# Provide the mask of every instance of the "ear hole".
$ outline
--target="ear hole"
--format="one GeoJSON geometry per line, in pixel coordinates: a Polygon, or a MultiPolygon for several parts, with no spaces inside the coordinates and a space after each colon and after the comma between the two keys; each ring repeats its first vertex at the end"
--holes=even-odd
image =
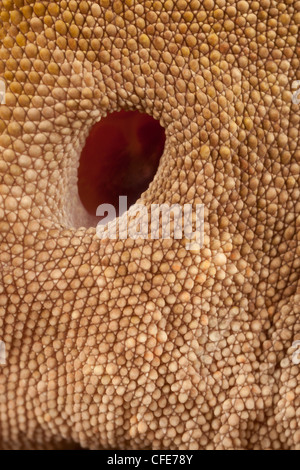
{"type": "Polygon", "coordinates": [[[118,216],[119,196],[127,196],[127,203],[128,207],[133,204],[148,187],[156,172],[163,152],[166,138],[164,129],[160,126],[159,122],[147,114],[143,114],[138,111],[122,111],[109,114],[109,115],[93,126],[81,154],[78,172],[78,188],[80,200],[88,213],[95,216],[97,207],[102,204],[112,204],[115,208],[118,216]]]}

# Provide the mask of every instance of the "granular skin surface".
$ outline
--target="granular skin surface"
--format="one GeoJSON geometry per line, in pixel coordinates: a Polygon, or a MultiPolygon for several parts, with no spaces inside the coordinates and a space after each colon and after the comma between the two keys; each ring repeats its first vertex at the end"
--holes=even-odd
{"type": "Polygon", "coordinates": [[[51,449],[80,447],[94,449],[300,449],[300,368],[295,353],[295,342],[300,340],[299,228],[300,218],[299,173],[300,104],[293,100],[293,83],[300,78],[299,47],[300,2],[295,0],[275,1],[194,0],[138,1],[134,0],[60,1],[4,0],[0,2],[0,74],[6,85],[6,103],[0,105],[0,338],[6,345],[7,362],[0,366],[0,444],[3,449],[51,449]],[[147,207],[154,203],[205,204],[205,235],[203,248],[186,249],[185,240],[99,240],[77,195],[77,170],[80,154],[90,129],[100,118],[120,109],[137,109],[158,119],[166,131],[166,145],[154,180],[140,198],[147,207]]]}

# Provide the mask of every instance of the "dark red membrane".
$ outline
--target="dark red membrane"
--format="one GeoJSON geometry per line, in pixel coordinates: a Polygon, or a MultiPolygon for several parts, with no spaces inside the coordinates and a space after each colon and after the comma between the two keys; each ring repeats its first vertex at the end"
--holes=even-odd
{"type": "Polygon", "coordinates": [[[118,215],[119,196],[128,196],[127,203],[128,207],[133,204],[148,187],[154,176],[158,167],[159,161],[164,149],[165,141],[165,132],[158,122],[148,115],[135,111],[122,111],[111,114],[104,118],[92,128],[80,157],[80,164],[78,172],[78,182],[79,196],[84,207],[92,215],[96,215],[97,206],[105,203],[112,204],[116,209],[118,215]]]}

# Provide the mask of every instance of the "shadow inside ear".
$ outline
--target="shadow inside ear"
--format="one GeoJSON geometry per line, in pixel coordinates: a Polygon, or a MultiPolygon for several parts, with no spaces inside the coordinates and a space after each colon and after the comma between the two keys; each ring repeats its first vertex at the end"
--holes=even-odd
{"type": "Polygon", "coordinates": [[[115,208],[119,217],[119,196],[127,196],[128,206],[134,204],[140,196],[148,187],[154,177],[158,167],[160,158],[163,153],[166,139],[164,130],[157,121],[149,115],[138,111],[122,111],[112,113],[93,126],[81,154],[78,172],[78,190],[80,199],[85,209],[90,215],[95,216],[97,207],[102,204],[112,204],[115,208]]]}

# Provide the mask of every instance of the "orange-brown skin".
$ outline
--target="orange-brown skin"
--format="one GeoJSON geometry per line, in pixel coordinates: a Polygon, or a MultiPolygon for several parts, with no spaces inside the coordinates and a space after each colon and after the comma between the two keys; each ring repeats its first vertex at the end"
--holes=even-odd
{"type": "Polygon", "coordinates": [[[293,342],[300,339],[299,310],[300,301],[299,278],[299,137],[300,105],[292,102],[292,82],[300,78],[299,47],[300,2],[295,0],[276,1],[192,0],[154,1],[118,0],[39,2],[28,0],[4,0],[0,2],[0,73],[7,83],[6,104],[0,107],[0,339],[6,343],[7,364],[0,367],[0,439],[2,448],[51,448],[66,447],[137,449],[300,449],[300,369],[293,359],[293,342]],[[138,109],[160,120],[168,138],[157,174],[141,200],[148,206],[152,203],[203,203],[205,207],[205,247],[187,252],[184,240],[136,240],[100,241],[91,226],[83,208],[78,209],[76,174],[80,153],[91,126],[103,115],[119,109],[138,109]]]}

